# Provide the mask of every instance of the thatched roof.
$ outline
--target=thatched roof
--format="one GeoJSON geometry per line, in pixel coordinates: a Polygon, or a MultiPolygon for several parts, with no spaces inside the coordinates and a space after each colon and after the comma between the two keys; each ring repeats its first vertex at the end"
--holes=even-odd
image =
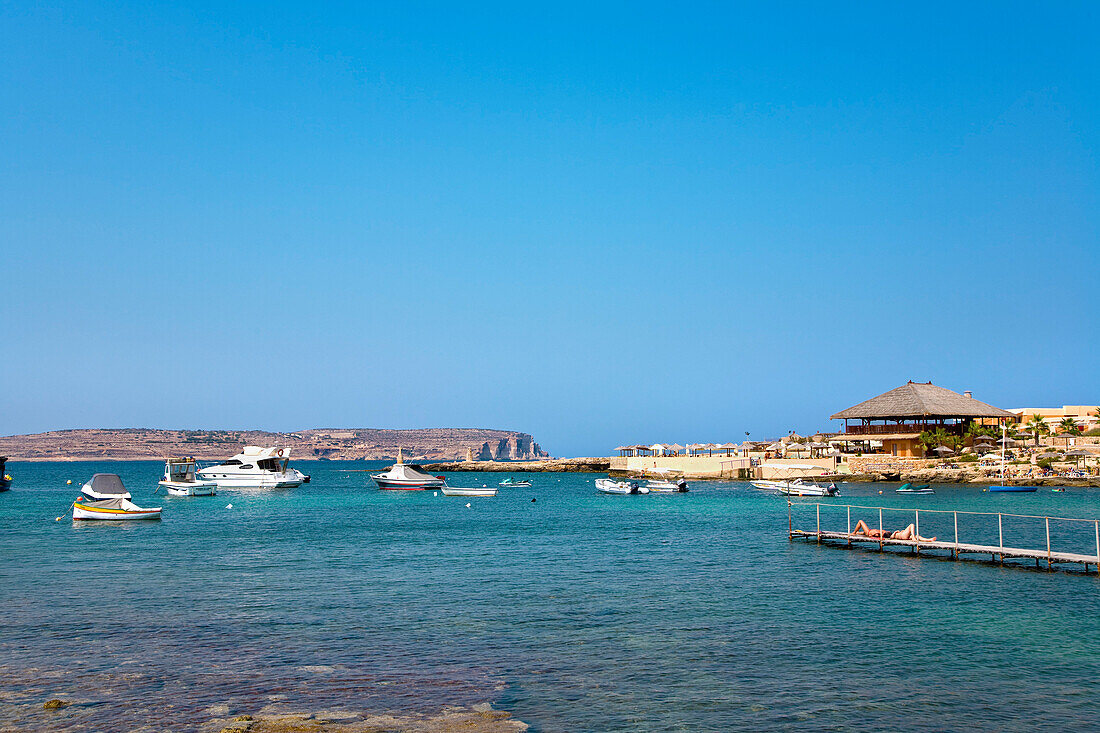
{"type": "Polygon", "coordinates": [[[931,383],[915,383],[911,381],[906,384],[833,415],[831,419],[888,419],[921,417],[950,418],[975,418],[979,417],[1006,418],[1014,417],[1013,413],[935,385],[931,383]]]}

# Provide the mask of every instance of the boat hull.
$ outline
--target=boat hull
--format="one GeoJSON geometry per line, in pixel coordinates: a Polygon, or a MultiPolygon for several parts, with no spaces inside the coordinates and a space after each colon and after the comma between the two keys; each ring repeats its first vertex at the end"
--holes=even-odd
{"type": "Polygon", "coordinates": [[[443,487],[445,483],[443,479],[421,480],[405,480],[385,478],[378,475],[372,475],[372,478],[380,490],[397,490],[414,491],[432,489],[439,489],[443,487]]]}
{"type": "Polygon", "coordinates": [[[159,520],[161,516],[161,508],[127,510],[102,508],[83,505],[79,502],[73,502],[73,521],[84,521],[88,520],[105,521],[159,520]]]}
{"type": "Polygon", "coordinates": [[[453,497],[495,497],[497,494],[497,488],[472,488],[450,487],[443,486],[441,490],[444,496],[453,497]]]}
{"type": "Polygon", "coordinates": [[[170,495],[187,497],[200,496],[212,496],[216,495],[217,484],[214,482],[182,482],[160,481],[159,486],[163,487],[170,495]]]}
{"type": "Polygon", "coordinates": [[[226,474],[205,474],[200,472],[203,481],[213,483],[219,489],[267,489],[296,488],[305,482],[304,477],[282,474],[242,474],[238,475],[226,474]]]}
{"type": "Polygon", "coordinates": [[[1036,492],[1038,487],[1030,486],[1011,486],[999,485],[997,486],[990,486],[987,491],[994,493],[1031,493],[1036,492]]]}

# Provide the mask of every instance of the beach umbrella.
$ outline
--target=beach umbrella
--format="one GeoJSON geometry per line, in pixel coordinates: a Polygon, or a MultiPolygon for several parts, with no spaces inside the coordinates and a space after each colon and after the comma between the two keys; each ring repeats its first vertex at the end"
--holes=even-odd
{"type": "Polygon", "coordinates": [[[765,450],[772,451],[778,451],[783,449],[783,444],[777,442],[767,446],[765,450]]]}
{"type": "Polygon", "coordinates": [[[1093,455],[1091,452],[1081,449],[1068,450],[1064,455],[1068,457],[1087,457],[1093,455]]]}
{"type": "Polygon", "coordinates": [[[932,450],[935,452],[939,453],[942,455],[955,452],[952,449],[945,446],[939,446],[932,450]]]}

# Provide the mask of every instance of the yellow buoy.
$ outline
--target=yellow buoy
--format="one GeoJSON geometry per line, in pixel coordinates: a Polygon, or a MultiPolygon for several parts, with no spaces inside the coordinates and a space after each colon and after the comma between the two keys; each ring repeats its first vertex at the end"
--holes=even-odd
{"type": "Polygon", "coordinates": [[[67,485],[71,485],[72,484],[72,480],[68,480],[67,483],[67,485]]]}

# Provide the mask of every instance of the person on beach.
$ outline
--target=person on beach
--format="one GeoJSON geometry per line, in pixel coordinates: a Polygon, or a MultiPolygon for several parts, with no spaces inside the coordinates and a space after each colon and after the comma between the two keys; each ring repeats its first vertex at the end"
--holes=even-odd
{"type": "Polygon", "coordinates": [[[871,528],[861,519],[857,522],[856,529],[850,534],[859,535],[875,538],[885,538],[907,540],[936,541],[936,536],[931,538],[919,536],[916,533],[915,525],[911,523],[904,529],[891,532],[892,531],[880,530],[871,528]]]}

